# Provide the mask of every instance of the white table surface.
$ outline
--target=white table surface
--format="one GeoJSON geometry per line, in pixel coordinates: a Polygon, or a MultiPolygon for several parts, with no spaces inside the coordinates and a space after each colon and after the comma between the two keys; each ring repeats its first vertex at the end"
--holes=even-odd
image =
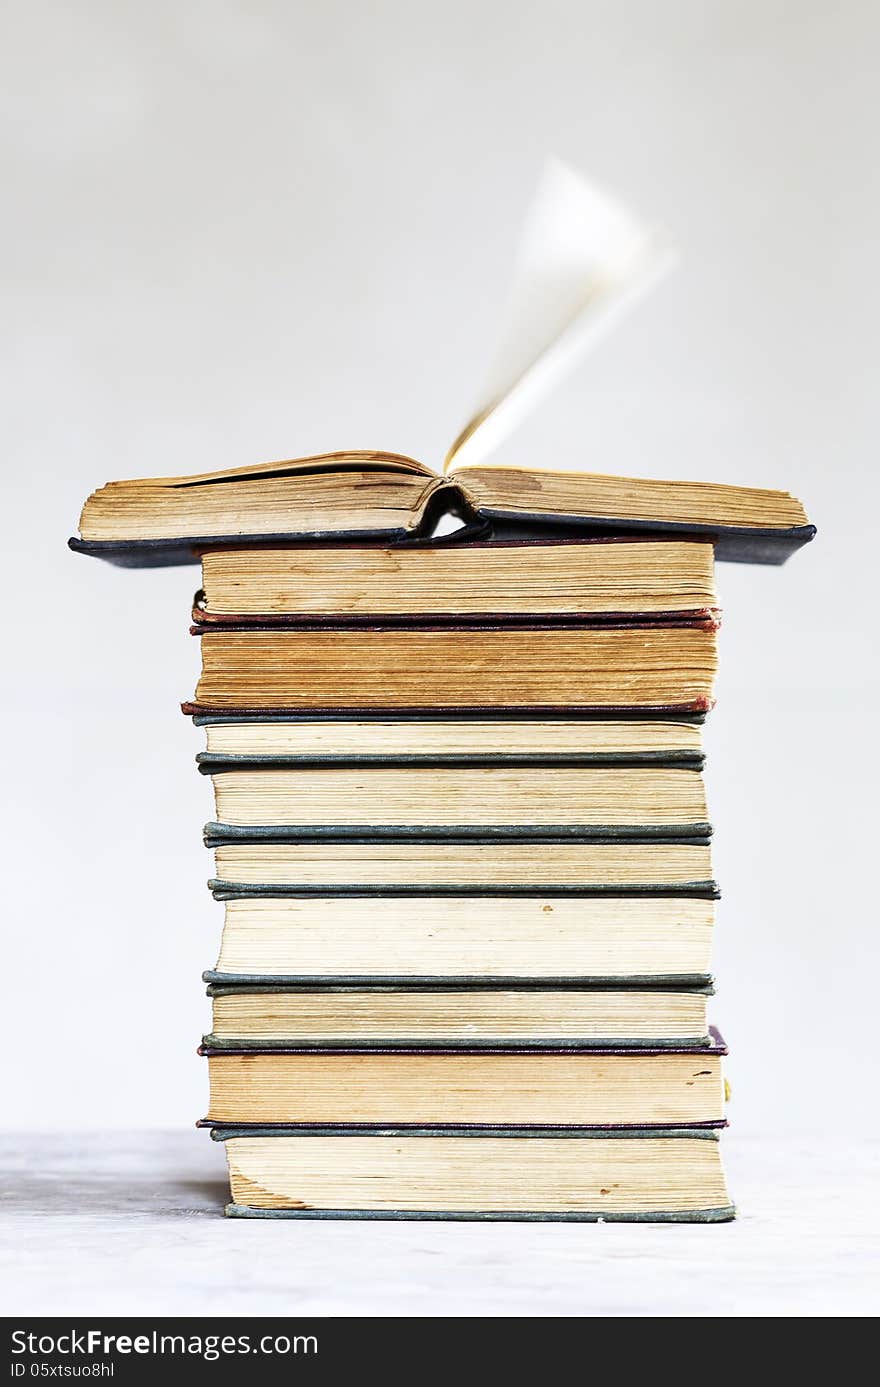
{"type": "Polygon", "coordinates": [[[289,1222],[227,1220],[221,1215],[226,1193],[224,1153],[201,1131],[8,1135],[0,1143],[4,1229],[0,1289],[4,1315],[72,1314],[459,1316],[868,1316],[880,1311],[880,1143],[858,1145],[799,1138],[770,1142],[725,1136],[730,1185],[742,1215],[734,1224],[709,1226],[289,1222]]]}

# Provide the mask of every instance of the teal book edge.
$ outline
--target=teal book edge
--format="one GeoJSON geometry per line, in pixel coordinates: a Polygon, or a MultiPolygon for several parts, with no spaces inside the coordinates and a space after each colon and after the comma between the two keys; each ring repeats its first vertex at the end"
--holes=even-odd
{"type": "Polygon", "coordinates": [[[629,990],[647,988],[698,991],[710,994],[714,992],[713,979],[710,974],[652,975],[635,975],[612,979],[595,976],[544,976],[540,977],[463,975],[299,975],[226,973],[207,969],[202,975],[203,982],[209,984],[208,995],[247,991],[352,990],[440,990],[555,989],[612,989],[629,990]]]}

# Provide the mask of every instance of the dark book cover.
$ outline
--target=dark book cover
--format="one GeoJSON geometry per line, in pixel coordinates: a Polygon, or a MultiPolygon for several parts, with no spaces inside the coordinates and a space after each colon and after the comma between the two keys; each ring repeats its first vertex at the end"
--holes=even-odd
{"type": "Polygon", "coordinates": [[[684,750],[672,751],[648,750],[633,752],[497,753],[332,753],[300,754],[270,753],[258,755],[202,752],[195,757],[199,772],[208,775],[236,770],[331,767],[342,768],[405,766],[425,768],[506,767],[556,767],[605,766],[619,768],[653,766],[660,768],[684,767],[699,770],[705,765],[703,752],[684,750]]]}
{"type": "MultiPolygon", "coordinates": [[[[194,726],[229,725],[248,725],[266,723],[290,724],[331,723],[381,723],[394,722],[407,723],[458,722],[467,723],[475,720],[472,714],[454,710],[443,713],[433,709],[398,711],[389,714],[370,709],[342,711],[326,710],[316,713],[293,710],[285,712],[267,708],[247,712],[224,710],[192,714],[194,726]]],[[[542,712],[537,720],[534,713],[517,709],[501,711],[493,706],[481,714],[480,721],[502,723],[536,720],[542,722],[602,722],[611,720],[603,710],[581,711],[575,720],[566,709],[542,712]]],[[[659,720],[687,725],[704,725],[706,720],[706,711],[664,713],[659,720]]],[[[646,721],[645,710],[637,708],[624,708],[614,715],[614,721],[646,721]]]]}
{"type": "Polygon", "coordinates": [[[524,539],[553,539],[575,532],[584,538],[624,532],[629,537],[637,533],[661,537],[702,539],[713,543],[716,561],[779,566],[816,536],[816,526],[809,524],[785,528],[740,527],[654,520],[617,519],[582,515],[538,514],[528,515],[484,507],[476,513],[489,525],[493,539],[511,542],[524,539]]]}
{"type": "MultiPolygon", "coordinates": [[[[585,980],[569,977],[553,982],[540,978],[505,980],[497,978],[446,978],[427,981],[431,985],[420,985],[419,981],[403,976],[391,980],[336,978],[330,983],[306,980],[300,981],[287,977],[279,981],[261,974],[245,985],[237,985],[206,971],[202,976],[207,985],[206,992],[207,997],[238,996],[245,994],[325,994],[425,992],[438,993],[508,992],[628,992],[634,990],[633,980],[626,978],[601,978],[587,984],[585,980]]],[[[690,978],[680,986],[666,978],[651,988],[652,992],[691,993],[707,996],[714,995],[714,979],[696,980],[690,978]]]]}
{"type": "MultiPolygon", "coordinates": [[[[430,1055],[471,1053],[471,1046],[460,1047],[447,1044],[394,1046],[382,1042],[374,1044],[354,1044],[310,1046],[285,1044],[276,1046],[225,1046],[221,1049],[211,1045],[200,1045],[198,1053],[205,1057],[269,1055],[289,1054],[294,1055],[331,1053],[335,1055],[384,1054],[430,1055]]],[[[573,1053],[614,1056],[662,1056],[675,1054],[720,1057],[728,1055],[727,1047],[718,1029],[712,1025],[709,1029],[708,1043],[694,1042],[677,1042],[661,1046],[643,1043],[623,1044],[617,1041],[607,1045],[553,1043],[541,1048],[545,1055],[569,1055],[573,1053]]],[[[520,1042],[505,1044],[496,1042],[479,1048],[480,1054],[503,1055],[531,1054],[534,1046],[520,1042]]],[[[220,1128],[229,1124],[203,1119],[201,1124],[220,1128]]]]}
{"type": "Polygon", "coordinates": [[[707,899],[720,899],[720,890],[714,880],[701,880],[678,883],[674,885],[651,883],[633,883],[626,885],[591,884],[584,886],[555,885],[515,886],[475,884],[471,885],[435,883],[413,886],[401,883],[366,886],[353,882],[345,885],[321,884],[312,885],[256,883],[242,883],[213,877],[207,885],[217,900],[253,897],[367,896],[380,898],[405,896],[420,897],[442,896],[583,897],[611,895],[625,897],[651,896],[673,898],[694,896],[707,899]]]}
{"type": "Polygon", "coordinates": [[[423,990],[506,990],[510,989],[563,990],[604,989],[637,990],[644,989],[714,993],[714,978],[709,974],[648,974],[621,976],[609,979],[600,975],[582,975],[572,974],[553,976],[494,975],[487,979],[485,975],[347,974],[306,975],[257,973],[249,974],[205,970],[201,977],[209,986],[209,996],[233,992],[308,990],[375,990],[386,989],[410,991],[423,990]]]}
{"type": "MultiPolygon", "coordinates": [[[[570,719],[603,717],[615,720],[636,714],[640,719],[676,717],[686,714],[706,714],[714,705],[714,700],[708,697],[699,697],[686,703],[642,705],[636,708],[632,705],[558,704],[518,705],[514,708],[500,710],[506,715],[538,719],[557,717],[570,719]]],[[[223,713],[233,711],[238,717],[253,721],[268,720],[268,709],[258,706],[243,706],[232,710],[208,703],[186,701],[181,704],[183,714],[202,723],[217,721],[223,713]]],[[[436,716],[480,719],[499,715],[499,704],[445,705],[437,702],[427,711],[436,716]]],[[[272,713],[281,714],[280,721],[298,711],[306,718],[343,716],[355,718],[361,714],[361,708],[353,702],[342,707],[328,707],[318,704],[306,710],[272,708],[272,713]]],[[[417,720],[423,715],[423,710],[415,706],[395,705],[379,708],[371,706],[370,712],[377,717],[388,719],[404,716],[417,720]]]]}
{"type": "Polygon", "coordinates": [[[523,1222],[676,1224],[706,1224],[732,1222],[736,1217],[735,1205],[695,1210],[640,1212],[609,1212],[467,1211],[359,1210],[348,1209],[328,1210],[305,1210],[286,1208],[262,1208],[231,1203],[224,1208],[225,1216],[233,1218],[351,1221],[478,1222],[523,1222]]]}
{"type": "Polygon", "coordinates": [[[610,615],[601,621],[569,614],[531,616],[519,613],[508,617],[490,616],[440,616],[435,613],[429,614],[419,621],[410,616],[395,619],[384,613],[379,617],[371,615],[357,622],[339,614],[311,615],[293,621],[286,617],[219,617],[209,624],[193,620],[189,633],[196,637],[208,637],[225,632],[274,632],[280,629],[300,632],[353,629],[380,634],[385,630],[454,631],[478,636],[484,632],[575,630],[597,626],[602,630],[644,630],[693,629],[716,633],[721,627],[721,613],[715,609],[702,609],[694,613],[675,613],[665,616],[654,614],[610,615]]]}
{"type": "Polygon", "coordinates": [[[203,829],[205,846],[212,847],[236,843],[358,842],[397,841],[414,841],[436,843],[510,841],[529,842],[622,842],[705,843],[712,833],[712,826],[705,822],[663,825],[543,825],[536,827],[525,825],[434,825],[430,824],[341,826],[333,824],[319,825],[233,825],[211,821],[203,829]]]}

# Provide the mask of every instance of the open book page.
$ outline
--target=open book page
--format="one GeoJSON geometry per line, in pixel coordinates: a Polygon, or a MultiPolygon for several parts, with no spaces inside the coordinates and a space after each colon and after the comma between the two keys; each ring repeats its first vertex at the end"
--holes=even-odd
{"type": "Polygon", "coordinates": [[[583,353],[675,264],[675,253],[659,234],[646,227],[614,199],[555,158],[548,161],[523,229],[506,331],[480,404],[449,450],[444,469],[479,466],[577,363],[583,353]]]}

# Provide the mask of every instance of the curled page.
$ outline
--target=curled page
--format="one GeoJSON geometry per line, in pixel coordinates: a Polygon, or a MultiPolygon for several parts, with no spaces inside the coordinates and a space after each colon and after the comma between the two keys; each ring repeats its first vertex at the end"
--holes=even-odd
{"type": "Polygon", "coordinates": [[[677,257],[671,246],[655,231],[644,226],[612,197],[554,158],[547,163],[525,223],[518,254],[507,329],[480,405],[449,449],[443,469],[480,465],[575,365],[584,351],[673,266],[677,257]]]}

